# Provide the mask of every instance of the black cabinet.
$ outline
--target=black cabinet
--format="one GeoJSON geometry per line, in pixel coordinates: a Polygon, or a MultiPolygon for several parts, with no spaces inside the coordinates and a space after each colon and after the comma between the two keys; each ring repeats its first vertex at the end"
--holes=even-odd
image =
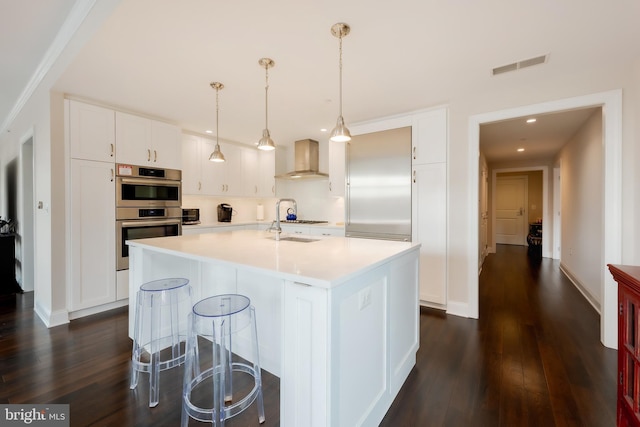
{"type": "Polygon", "coordinates": [[[15,274],[15,234],[0,234],[0,295],[9,295],[17,292],[21,292],[21,289],[16,281],[15,274]]]}

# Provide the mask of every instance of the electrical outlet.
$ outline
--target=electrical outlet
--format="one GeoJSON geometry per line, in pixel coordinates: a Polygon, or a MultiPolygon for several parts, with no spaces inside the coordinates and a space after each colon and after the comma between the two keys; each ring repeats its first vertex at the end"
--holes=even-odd
{"type": "Polygon", "coordinates": [[[361,290],[358,294],[359,305],[359,309],[362,310],[366,307],[371,304],[371,289],[372,288],[368,287],[366,288],[361,290]]]}

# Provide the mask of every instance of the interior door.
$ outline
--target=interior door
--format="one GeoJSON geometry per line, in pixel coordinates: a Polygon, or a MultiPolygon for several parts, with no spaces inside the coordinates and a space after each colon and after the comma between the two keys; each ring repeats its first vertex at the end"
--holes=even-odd
{"type": "Polygon", "coordinates": [[[502,244],[525,245],[525,235],[528,179],[525,175],[520,177],[498,177],[496,180],[496,193],[495,197],[496,203],[495,211],[496,219],[496,244],[502,244]]]}

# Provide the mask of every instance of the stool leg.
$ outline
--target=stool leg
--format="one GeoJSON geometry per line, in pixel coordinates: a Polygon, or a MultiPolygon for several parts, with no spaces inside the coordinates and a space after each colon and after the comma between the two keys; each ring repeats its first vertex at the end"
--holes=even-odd
{"type": "Polygon", "coordinates": [[[225,406],[223,389],[225,382],[225,373],[226,369],[225,358],[225,352],[223,346],[225,322],[224,320],[217,325],[215,319],[213,322],[213,341],[212,345],[213,373],[213,392],[214,404],[212,418],[213,422],[213,426],[220,427],[224,427],[225,423],[225,413],[224,408],[225,406]]]}
{"type": "Polygon", "coordinates": [[[257,401],[259,423],[264,424],[265,418],[262,389],[261,372],[259,361],[259,349],[257,333],[257,328],[255,314],[255,310],[253,306],[250,307],[252,330],[253,352],[255,380],[255,383],[258,388],[257,401]]]}
{"type": "Polygon", "coordinates": [[[139,362],[140,354],[140,349],[139,340],[141,335],[140,330],[142,322],[140,321],[140,317],[142,313],[141,308],[141,297],[140,292],[137,292],[136,297],[136,304],[133,336],[132,357],[130,381],[130,389],[135,389],[137,386],[139,375],[139,371],[137,366],[137,362],[139,362]]]}
{"type": "Polygon", "coordinates": [[[150,341],[150,371],[149,402],[149,406],[153,407],[157,406],[159,399],[159,367],[160,355],[159,340],[160,318],[160,301],[155,301],[155,295],[151,295],[151,304],[150,341]]]}
{"type": "Polygon", "coordinates": [[[197,350],[197,343],[194,337],[195,335],[195,328],[194,319],[191,313],[189,313],[187,322],[188,328],[185,351],[185,361],[183,381],[182,400],[181,427],[188,427],[189,419],[189,415],[187,411],[187,402],[190,401],[191,395],[191,380],[199,374],[199,369],[197,369],[197,374],[193,374],[192,369],[195,370],[194,363],[198,363],[196,358],[197,350]]]}
{"type": "Polygon", "coordinates": [[[223,331],[223,345],[222,352],[225,353],[226,359],[226,363],[224,363],[225,375],[225,380],[224,384],[225,388],[224,402],[232,402],[233,391],[232,376],[232,339],[231,332],[230,319],[228,319],[223,322],[226,326],[223,331]]]}
{"type": "Polygon", "coordinates": [[[179,318],[178,295],[175,293],[171,293],[170,311],[171,319],[172,350],[172,360],[180,356],[180,341],[179,332],[180,328],[179,323],[180,319],[179,318]]]}

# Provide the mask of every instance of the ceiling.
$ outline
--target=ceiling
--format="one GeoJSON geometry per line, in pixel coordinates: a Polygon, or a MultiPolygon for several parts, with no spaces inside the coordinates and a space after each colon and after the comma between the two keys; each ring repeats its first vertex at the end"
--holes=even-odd
{"type": "MultiPolygon", "coordinates": [[[[168,120],[190,131],[201,133],[215,128],[215,92],[208,84],[217,80],[226,86],[220,93],[219,139],[251,144],[259,139],[265,126],[265,70],[258,65],[259,58],[271,57],[276,66],[269,70],[269,129],[276,144],[288,145],[301,138],[326,139],[336,120],[339,107],[338,41],[329,31],[335,22],[347,22],[352,31],[343,41],[344,118],[348,124],[445,104],[477,89],[521,84],[557,73],[578,72],[585,67],[629,63],[640,56],[639,2],[630,0],[604,2],[597,0],[541,0],[534,4],[496,0],[400,0],[375,3],[364,0],[339,1],[249,0],[241,2],[206,0],[121,0],[114,12],[87,43],[53,88],[73,97],[95,101],[120,109],[168,120]],[[490,74],[493,68],[549,53],[548,63],[496,76],[490,74]]],[[[4,121],[69,9],[74,6],[74,0],[0,0],[0,80],[1,84],[0,119],[4,121]]],[[[544,137],[533,133],[502,135],[510,121],[483,126],[483,131],[491,134],[492,145],[481,145],[489,154],[508,141],[526,139],[530,145],[544,137]]],[[[575,134],[575,124],[585,120],[584,112],[571,112],[561,120],[541,117],[535,127],[540,133],[551,124],[557,135],[575,134]]]]}

